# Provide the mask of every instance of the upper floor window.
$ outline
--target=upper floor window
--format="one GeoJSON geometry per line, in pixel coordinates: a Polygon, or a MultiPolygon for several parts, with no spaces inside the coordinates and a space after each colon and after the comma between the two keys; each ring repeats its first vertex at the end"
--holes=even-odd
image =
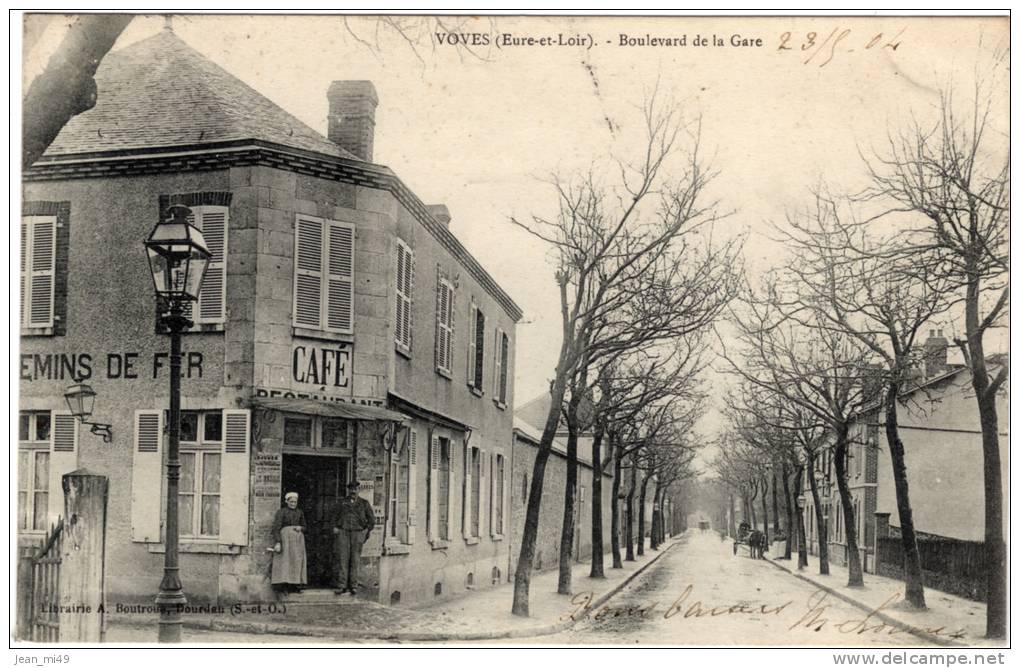
{"type": "Polygon", "coordinates": [[[436,339],[436,367],[438,372],[448,377],[452,377],[452,355],[454,324],[455,294],[454,286],[446,279],[440,276],[437,287],[437,316],[436,339]]]}
{"type": "Polygon", "coordinates": [[[472,302],[471,306],[469,324],[470,328],[469,335],[468,367],[467,384],[478,394],[483,393],[484,361],[485,325],[485,315],[477,305],[472,302]]]}
{"type": "Polygon", "coordinates": [[[411,328],[412,318],[412,299],[414,275],[414,260],[412,251],[403,241],[398,239],[397,244],[396,271],[396,297],[395,342],[398,350],[410,354],[412,342],[411,328]]]}
{"type": "Polygon", "coordinates": [[[22,217],[21,230],[20,269],[21,324],[23,330],[50,328],[54,326],[54,311],[56,276],[57,217],[53,215],[28,215],[22,217]]]}
{"type": "Polygon", "coordinates": [[[509,336],[500,328],[496,328],[494,355],[494,366],[493,383],[494,387],[493,400],[500,408],[505,408],[507,404],[509,366],[509,336]]]}
{"type": "Polygon", "coordinates": [[[337,333],[353,334],[353,288],[355,227],[351,224],[302,215],[298,215],[295,226],[295,268],[293,320],[295,326],[337,333]]]}

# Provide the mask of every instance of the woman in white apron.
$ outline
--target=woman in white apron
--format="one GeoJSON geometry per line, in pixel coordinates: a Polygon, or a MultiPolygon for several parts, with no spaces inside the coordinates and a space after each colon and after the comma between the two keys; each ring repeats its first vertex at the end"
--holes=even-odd
{"type": "Polygon", "coordinates": [[[307,564],[304,534],[306,524],[303,512],[297,508],[299,494],[290,492],[285,495],[285,506],[277,510],[272,529],[272,536],[275,541],[271,575],[271,584],[280,592],[299,591],[307,582],[307,564]]]}

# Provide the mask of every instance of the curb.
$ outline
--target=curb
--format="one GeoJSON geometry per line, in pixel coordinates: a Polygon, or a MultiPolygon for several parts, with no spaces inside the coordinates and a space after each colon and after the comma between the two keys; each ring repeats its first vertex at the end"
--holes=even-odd
{"type": "MultiPolygon", "coordinates": [[[[609,591],[592,601],[587,611],[573,619],[544,626],[513,629],[497,632],[461,632],[439,633],[399,631],[389,633],[318,626],[304,626],[298,627],[262,622],[229,621],[213,618],[184,620],[183,628],[244,633],[317,637],[336,640],[387,641],[413,642],[418,641],[471,641],[533,637],[554,634],[568,629],[586,618],[595,610],[603,605],[649,567],[677,545],[681,533],[654,557],[630,574],[609,591]]],[[[134,618],[120,619],[111,619],[118,625],[149,628],[151,624],[134,618]]]]}
{"type": "Polygon", "coordinates": [[[875,611],[873,607],[863,603],[837,589],[815,581],[789,568],[770,559],[764,560],[775,567],[819,589],[823,590],[837,598],[869,614],[873,617],[883,622],[903,629],[909,634],[940,646],[951,647],[971,648],[975,645],[961,642],[932,634],[893,617],[883,612],[875,611]]]}

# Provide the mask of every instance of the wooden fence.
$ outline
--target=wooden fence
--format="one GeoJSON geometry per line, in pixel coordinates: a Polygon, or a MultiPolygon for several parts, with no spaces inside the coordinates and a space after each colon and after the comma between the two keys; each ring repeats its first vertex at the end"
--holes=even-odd
{"type": "MultiPolygon", "coordinates": [[[[930,534],[919,534],[917,540],[924,583],[928,587],[979,601],[984,601],[986,592],[985,548],[982,542],[966,541],[930,534]]],[[[903,579],[903,550],[901,538],[897,535],[878,539],[878,565],[880,575],[903,579]]]]}
{"type": "Polygon", "coordinates": [[[61,556],[64,523],[62,517],[46,536],[41,545],[18,547],[18,587],[17,638],[36,642],[55,642],[59,640],[59,592],[61,556]]]}

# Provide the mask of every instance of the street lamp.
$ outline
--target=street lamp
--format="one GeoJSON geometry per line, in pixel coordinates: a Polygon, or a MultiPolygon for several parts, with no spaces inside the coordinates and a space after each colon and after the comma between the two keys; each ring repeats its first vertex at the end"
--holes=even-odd
{"type": "Polygon", "coordinates": [[[162,321],[171,336],[169,440],[167,467],[167,482],[164,572],[156,602],[160,610],[158,642],[181,642],[181,609],[187,603],[179,575],[179,530],[178,515],[180,413],[181,333],[193,324],[185,315],[185,305],[198,299],[200,287],[211,255],[201,232],[187,221],[192,211],[184,205],[171,205],[166,211],[163,219],[156,224],[145,244],[162,321]]]}
{"type": "Polygon", "coordinates": [[[93,411],[96,393],[89,384],[79,383],[68,387],[65,391],[64,396],[71,414],[80,420],[82,425],[89,425],[91,433],[102,436],[104,442],[109,443],[112,439],[111,425],[87,421],[93,411]]]}

